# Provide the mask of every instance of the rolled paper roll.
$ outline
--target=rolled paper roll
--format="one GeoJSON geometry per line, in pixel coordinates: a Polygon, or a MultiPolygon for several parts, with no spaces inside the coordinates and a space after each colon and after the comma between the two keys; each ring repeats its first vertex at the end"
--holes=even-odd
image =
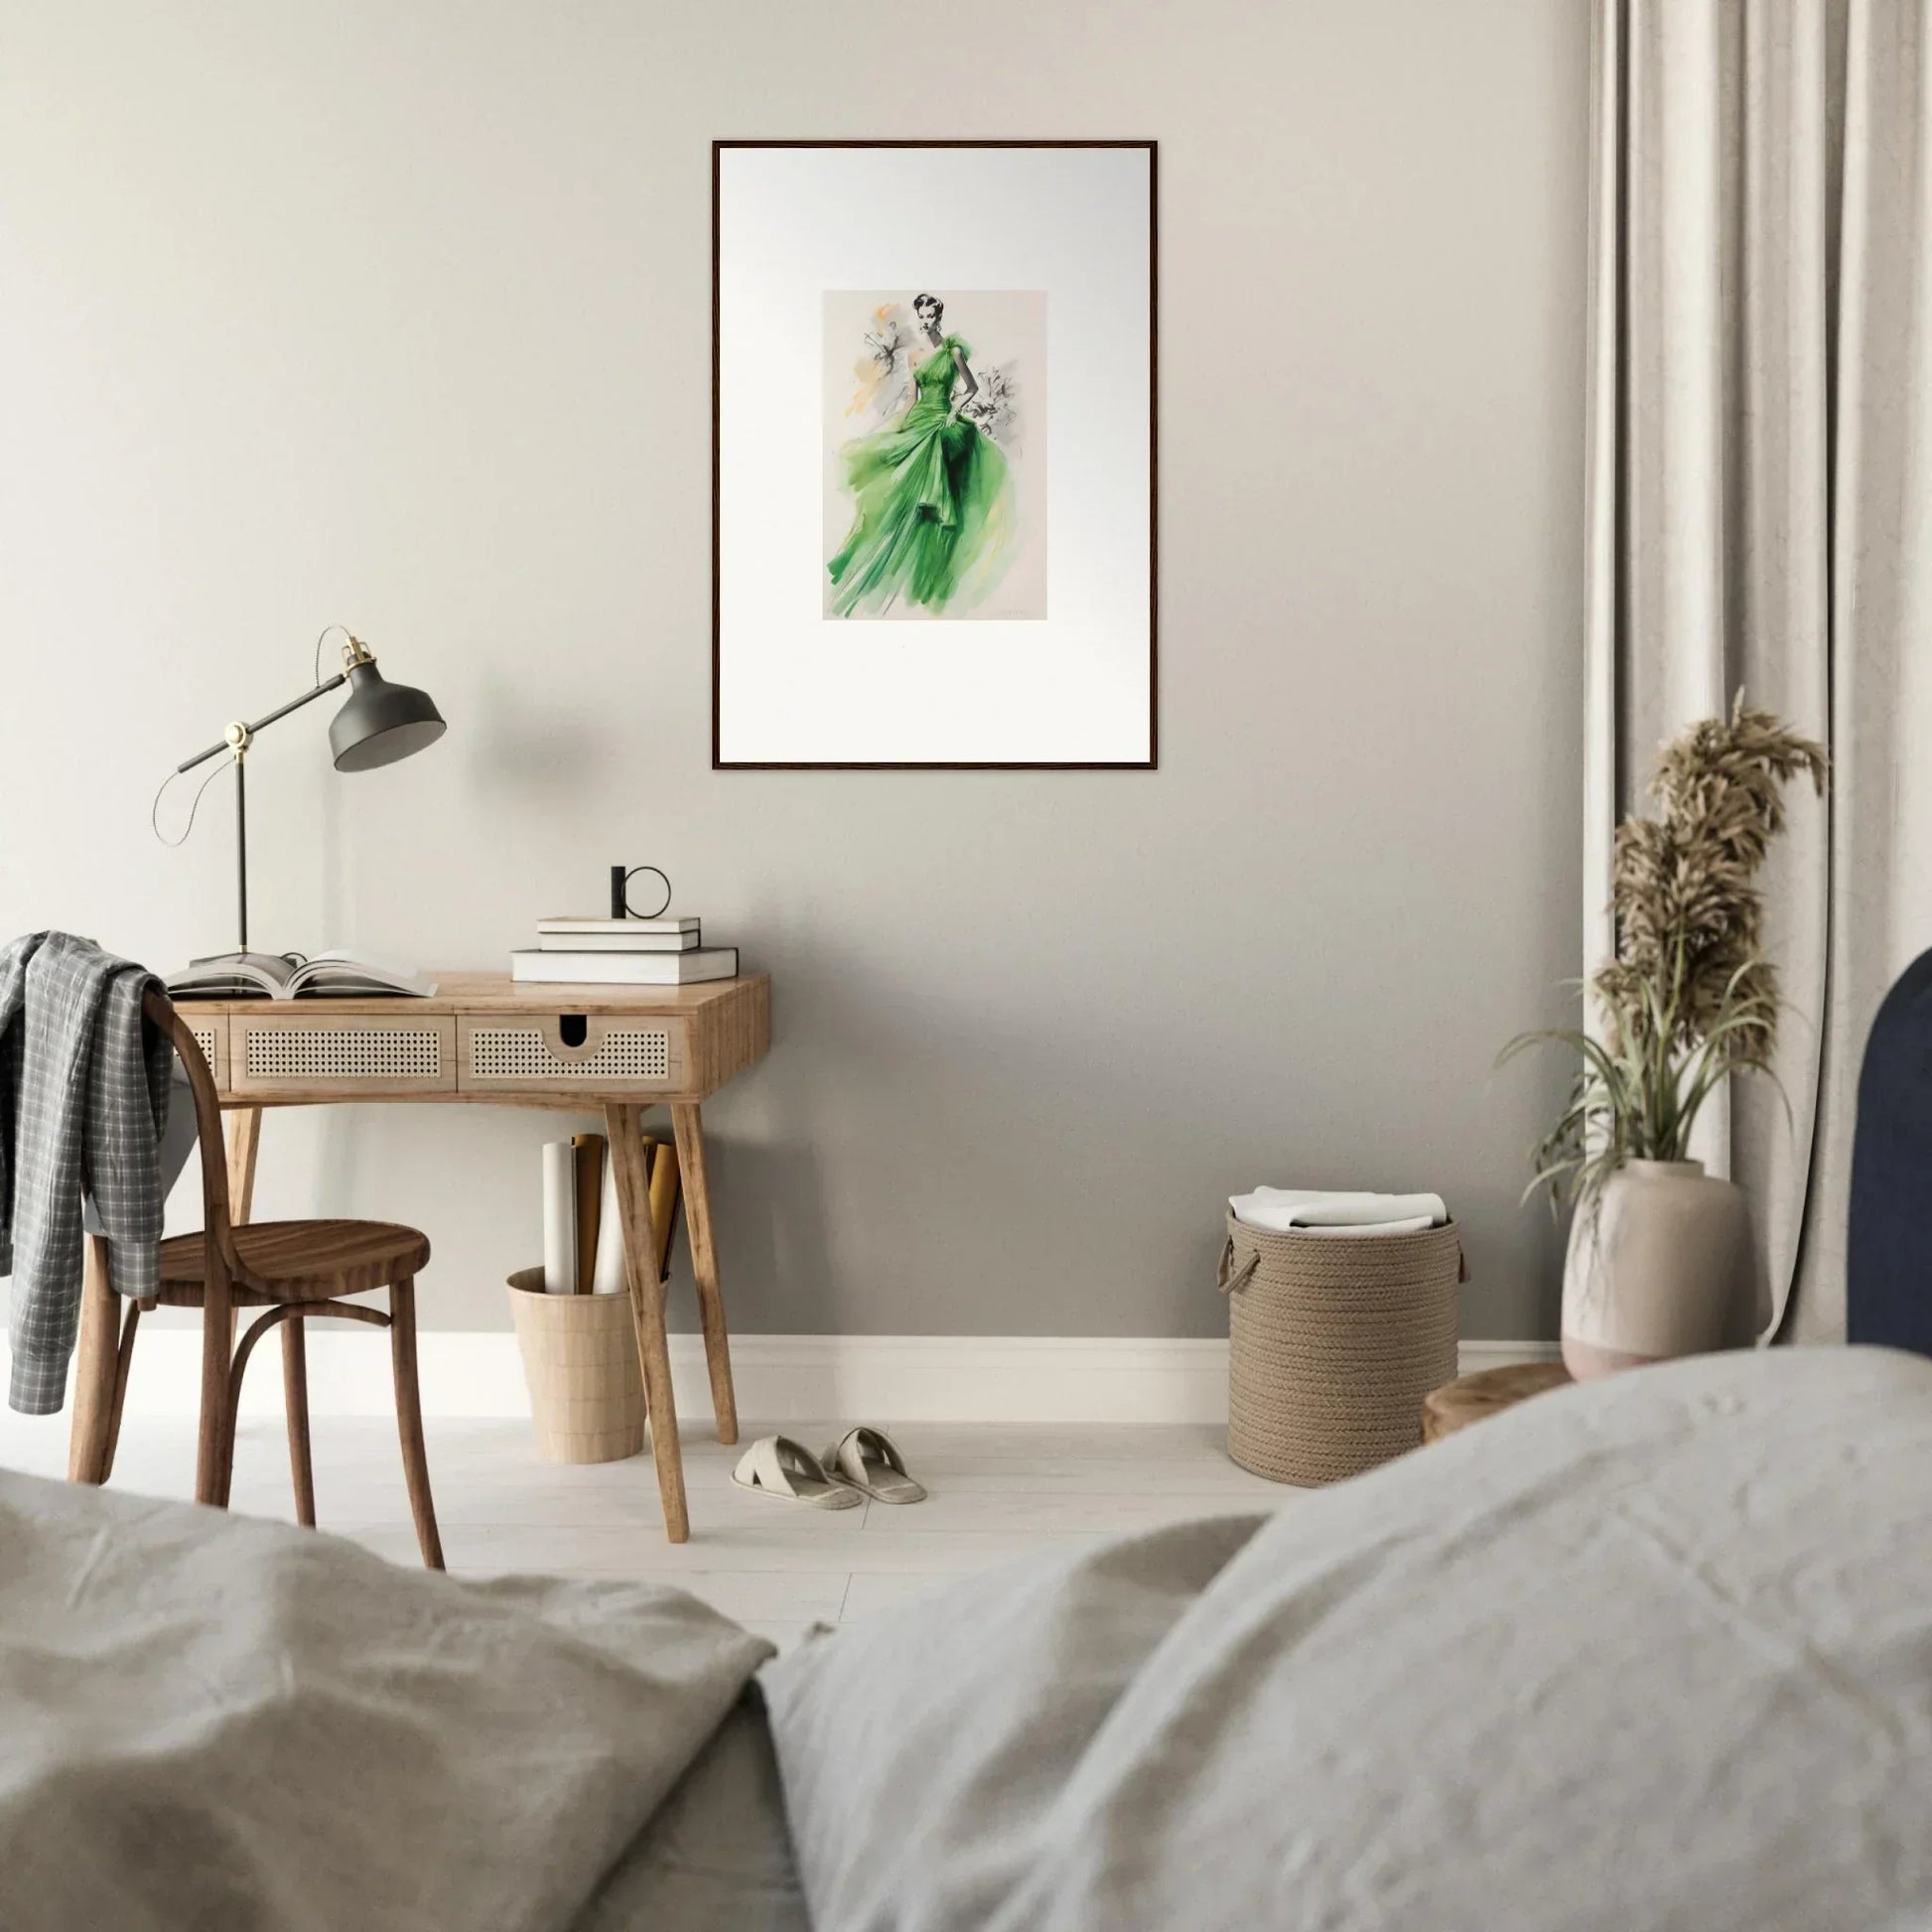
{"type": "Polygon", "coordinates": [[[567,1140],[545,1144],[542,1152],[543,1276],[545,1294],[574,1294],[577,1276],[576,1179],[575,1149],[567,1140]]]}

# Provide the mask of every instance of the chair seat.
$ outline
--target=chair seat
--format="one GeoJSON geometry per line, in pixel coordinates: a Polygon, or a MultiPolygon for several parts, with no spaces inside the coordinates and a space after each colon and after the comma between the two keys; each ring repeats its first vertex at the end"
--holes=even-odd
{"type": "MultiPolygon", "coordinates": [[[[236,1302],[245,1305],[330,1299],[371,1291],[418,1274],[430,1258],[430,1245],[424,1233],[401,1224],[345,1219],[249,1223],[232,1229],[235,1248],[257,1294],[237,1286],[236,1302]]],[[[201,1231],[163,1241],[159,1248],[161,1302],[197,1301],[206,1284],[207,1244],[201,1231]]]]}

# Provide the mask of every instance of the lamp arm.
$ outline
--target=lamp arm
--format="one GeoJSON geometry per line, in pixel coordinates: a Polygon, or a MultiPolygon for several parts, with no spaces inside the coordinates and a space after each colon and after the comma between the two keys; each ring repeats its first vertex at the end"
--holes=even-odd
{"type": "MultiPolygon", "coordinates": [[[[343,671],[325,681],[318,683],[294,699],[241,728],[243,745],[256,733],[345,682],[347,673],[343,671]]],[[[234,750],[233,741],[226,737],[176,766],[177,775],[188,771],[215,757],[234,750]]]]}

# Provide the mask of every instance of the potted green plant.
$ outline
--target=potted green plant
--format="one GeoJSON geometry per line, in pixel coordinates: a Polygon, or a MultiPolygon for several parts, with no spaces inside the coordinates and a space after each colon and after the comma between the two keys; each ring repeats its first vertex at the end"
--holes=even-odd
{"type": "Polygon", "coordinates": [[[1616,955],[1589,983],[1599,1019],[1595,1032],[1557,1030],[1521,1035],[1504,1049],[1504,1060],[1535,1042],[1558,1041],[1580,1055],[1580,1070],[1564,1112],[1534,1153],[1531,1191],[1547,1185],[1555,1205],[1575,1203],[1564,1280],[1562,1330],[1565,1363],[1579,1380],[1641,1362],[1732,1344],[1749,1337],[1751,1250],[1742,1194],[1732,1182],[1709,1176],[1687,1150],[1702,1107],[1731,1073],[1771,1078],[1780,1003],[1775,969],[1761,954],[1762,899],[1754,882],[1769,845],[1784,825],[1783,787],[1803,772],[1823,794],[1827,754],[1770,713],[1745,707],[1741,691],[1728,717],[1700,721],[1668,745],[1659,757],[1652,787],[1659,815],[1625,819],[1615,837],[1612,895],[1616,955]]]}

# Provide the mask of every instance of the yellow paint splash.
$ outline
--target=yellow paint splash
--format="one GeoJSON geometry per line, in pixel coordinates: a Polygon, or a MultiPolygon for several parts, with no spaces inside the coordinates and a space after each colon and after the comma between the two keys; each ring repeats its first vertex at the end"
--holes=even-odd
{"type": "MultiPolygon", "coordinates": [[[[859,385],[846,412],[849,418],[873,414],[892,371],[892,365],[881,363],[875,355],[867,354],[854,364],[853,373],[859,385]]],[[[899,321],[901,312],[898,304],[890,302],[880,306],[873,314],[874,332],[883,335],[899,321]]]]}

